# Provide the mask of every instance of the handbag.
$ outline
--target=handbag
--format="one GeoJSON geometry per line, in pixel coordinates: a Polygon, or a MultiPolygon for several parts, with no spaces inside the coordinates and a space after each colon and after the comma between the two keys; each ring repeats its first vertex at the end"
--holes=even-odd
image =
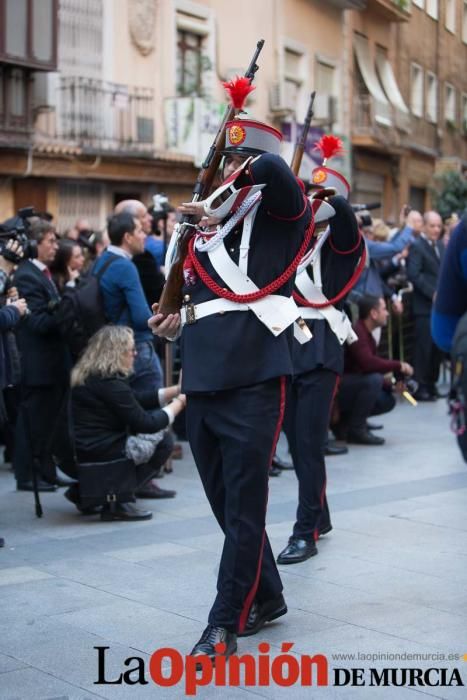
{"type": "Polygon", "coordinates": [[[166,431],[162,430],[152,434],[144,434],[140,433],[135,435],[129,436],[126,441],[125,450],[125,455],[137,465],[145,464],[152,458],[156,450],[157,446],[162,440],[166,431]]]}
{"type": "Polygon", "coordinates": [[[117,502],[129,502],[134,501],[134,492],[137,488],[136,471],[134,461],[125,457],[103,462],[96,462],[78,463],[78,475],[80,494],[80,501],[83,507],[95,506],[109,503],[111,506],[117,502]]]}

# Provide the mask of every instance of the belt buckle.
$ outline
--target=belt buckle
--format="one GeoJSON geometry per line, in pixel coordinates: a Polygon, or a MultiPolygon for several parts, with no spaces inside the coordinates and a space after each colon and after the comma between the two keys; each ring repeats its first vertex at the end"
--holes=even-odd
{"type": "Polygon", "coordinates": [[[187,325],[191,325],[195,323],[197,319],[196,320],[196,315],[195,306],[193,303],[185,304],[186,322],[187,325]]]}

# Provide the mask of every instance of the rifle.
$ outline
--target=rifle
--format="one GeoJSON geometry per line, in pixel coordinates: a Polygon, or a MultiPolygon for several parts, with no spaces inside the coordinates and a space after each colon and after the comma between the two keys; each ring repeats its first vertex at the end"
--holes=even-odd
{"type": "MultiPolygon", "coordinates": [[[[178,312],[182,305],[182,289],[184,284],[183,271],[183,263],[187,254],[189,241],[193,234],[192,230],[193,216],[184,216],[178,227],[178,231],[173,233],[177,236],[175,258],[170,269],[159,303],[158,312],[166,315],[178,312]]],[[[226,124],[235,117],[235,108],[232,104],[226,109],[223,119],[205,160],[202,165],[193,191],[192,202],[196,202],[205,198],[209,192],[222,157],[222,151],[224,146],[225,130],[226,124]]],[[[257,46],[252,59],[246,71],[244,76],[252,82],[258,67],[256,62],[264,44],[264,40],[257,41],[257,46]]]]}
{"type": "Polygon", "coordinates": [[[308,134],[313,116],[313,107],[316,94],[316,91],[313,91],[310,96],[310,100],[307,113],[300,138],[295,145],[291,166],[290,166],[295,175],[297,176],[299,172],[308,134]]]}

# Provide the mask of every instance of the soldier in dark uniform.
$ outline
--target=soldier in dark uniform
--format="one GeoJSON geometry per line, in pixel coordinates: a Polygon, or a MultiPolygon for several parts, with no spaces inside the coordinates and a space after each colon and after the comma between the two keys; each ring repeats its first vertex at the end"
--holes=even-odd
{"type": "Polygon", "coordinates": [[[332,208],[328,229],[318,236],[310,262],[299,267],[294,296],[313,336],[312,341],[304,346],[294,342],[294,377],[289,389],[284,426],[288,438],[299,486],[299,495],[296,519],[289,542],[276,561],[280,564],[292,564],[304,561],[317,553],[316,539],[332,529],[326,495],[325,449],[332,401],[343,367],[343,343],[355,340],[350,321],[343,310],[346,293],[350,290],[364,264],[364,243],[360,236],[355,216],[347,200],[350,186],[340,174],[326,167],[313,170],[313,181],[326,189],[328,203],[332,208]]]}
{"type": "Polygon", "coordinates": [[[149,323],[156,335],[173,336],[182,322],[181,342],[184,392],[187,396],[187,433],[205,491],[225,538],[217,584],[217,596],[209,614],[208,625],[191,654],[216,657],[215,644],[224,642],[227,656],[237,650],[236,637],[257,633],[265,623],[287,613],[281,582],[265,530],[268,487],[268,472],[283,417],[286,377],[293,373],[292,346],[294,332],[304,342],[310,338],[295,322],[300,313],[291,298],[295,270],[310,241],[313,230],[310,206],[289,167],[279,155],[281,133],[265,124],[243,118],[227,123],[223,185],[204,202],[182,205],[183,213],[210,216],[200,224],[223,222],[211,234],[201,228],[193,240],[185,265],[184,306],[180,314],[154,316],[149,323]],[[213,205],[225,199],[216,209],[213,205]]]}

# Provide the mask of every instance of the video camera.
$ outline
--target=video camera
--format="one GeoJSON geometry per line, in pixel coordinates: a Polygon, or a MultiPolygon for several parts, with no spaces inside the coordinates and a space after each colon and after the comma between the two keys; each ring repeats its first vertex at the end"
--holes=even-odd
{"type": "Polygon", "coordinates": [[[29,238],[30,223],[29,221],[30,217],[39,216],[33,207],[26,207],[18,210],[17,215],[8,219],[0,225],[0,254],[7,260],[15,264],[19,264],[22,259],[31,259],[37,257],[37,243],[29,238]],[[7,243],[11,239],[16,241],[21,247],[23,251],[23,257],[19,256],[13,251],[6,247],[7,243]]]}
{"type": "Polygon", "coordinates": [[[369,210],[378,209],[382,206],[380,202],[374,202],[367,204],[355,204],[351,205],[353,212],[357,214],[359,219],[361,227],[368,227],[372,226],[373,222],[371,215],[369,214],[369,210]]]}
{"type": "Polygon", "coordinates": [[[163,193],[158,193],[152,197],[153,201],[153,205],[150,209],[150,212],[153,218],[152,225],[152,231],[155,235],[160,234],[158,223],[159,221],[166,222],[168,217],[168,214],[171,209],[169,202],[169,198],[163,193]]]}

